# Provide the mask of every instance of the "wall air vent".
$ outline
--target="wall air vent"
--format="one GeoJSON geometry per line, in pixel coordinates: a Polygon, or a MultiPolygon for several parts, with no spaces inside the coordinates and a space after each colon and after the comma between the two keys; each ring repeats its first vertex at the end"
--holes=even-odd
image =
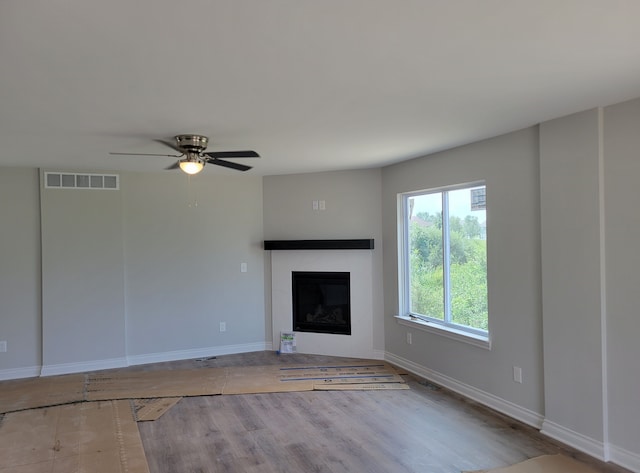
{"type": "Polygon", "coordinates": [[[119,175],[113,174],[72,173],[64,172],[45,172],[45,188],[58,189],[64,189],[115,190],[119,190],[119,175]]]}

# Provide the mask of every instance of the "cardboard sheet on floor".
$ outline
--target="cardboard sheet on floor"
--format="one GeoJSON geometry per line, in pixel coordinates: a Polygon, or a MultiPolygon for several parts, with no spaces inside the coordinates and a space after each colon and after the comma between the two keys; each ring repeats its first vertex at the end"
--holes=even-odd
{"type": "Polygon", "coordinates": [[[182,397],[173,397],[169,398],[139,399],[131,400],[135,420],[139,422],[146,421],[153,421],[158,419],[179,401],[182,397]]]}
{"type": "Polygon", "coordinates": [[[360,364],[339,365],[325,366],[316,366],[280,367],[281,374],[280,379],[283,383],[299,380],[313,380],[314,386],[338,384],[357,384],[388,383],[404,383],[404,381],[397,373],[393,367],[387,364],[379,362],[367,362],[360,364]]]}
{"type": "Polygon", "coordinates": [[[89,375],[87,380],[86,395],[86,400],[129,399],[213,395],[221,394],[227,375],[227,368],[205,368],[184,370],[98,373],[89,375]]]}
{"type": "Polygon", "coordinates": [[[585,464],[564,455],[559,454],[557,455],[547,455],[534,458],[525,461],[508,467],[486,470],[479,470],[467,473],[558,473],[597,473],[597,471],[585,464]]]}
{"type": "Polygon", "coordinates": [[[80,374],[24,379],[5,381],[0,382],[0,413],[11,412],[40,407],[67,404],[84,400],[85,374],[80,374]]]}
{"type": "Polygon", "coordinates": [[[404,381],[391,366],[380,362],[365,362],[356,364],[321,366],[302,365],[298,366],[282,366],[244,367],[231,370],[222,394],[240,394],[317,390],[326,390],[328,386],[339,385],[341,390],[354,389],[379,389],[378,384],[404,384],[404,381]]]}
{"type": "Polygon", "coordinates": [[[51,406],[83,401],[96,401],[122,399],[144,399],[229,394],[239,394],[323,390],[332,385],[340,385],[337,389],[345,390],[386,389],[407,389],[404,381],[391,365],[373,360],[364,360],[360,363],[325,366],[293,365],[272,365],[256,367],[211,368],[149,371],[106,371],[83,375],[71,375],[10,381],[0,383],[0,413],[13,412],[25,409],[51,406]],[[379,387],[382,383],[390,386],[379,387]]]}
{"type": "Polygon", "coordinates": [[[149,473],[145,455],[137,426],[128,401],[104,401],[106,402],[79,403],[17,412],[6,414],[0,426],[0,472],[27,473],[149,473]]]}
{"type": "Polygon", "coordinates": [[[411,388],[405,383],[388,382],[386,383],[356,383],[334,384],[314,384],[314,390],[386,390],[409,389],[411,388]]]}
{"type": "Polygon", "coordinates": [[[308,391],[313,390],[313,381],[307,380],[294,381],[289,383],[282,383],[279,378],[280,373],[279,366],[247,367],[235,368],[229,371],[227,380],[223,390],[223,394],[251,394],[281,392],[308,391]]]}

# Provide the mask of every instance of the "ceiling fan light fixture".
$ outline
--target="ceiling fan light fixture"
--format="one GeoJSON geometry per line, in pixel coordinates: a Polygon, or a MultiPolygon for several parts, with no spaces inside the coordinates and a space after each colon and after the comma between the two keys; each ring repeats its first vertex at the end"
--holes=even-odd
{"type": "Polygon", "coordinates": [[[224,151],[204,152],[207,147],[209,139],[205,136],[201,135],[179,135],[175,136],[175,144],[161,139],[154,140],[173,150],[173,154],[137,153],[124,153],[116,152],[108,154],[121,155],[160,156],[178,158],[174,163],[164,169],[169,170],[180,169],[185,173],[189,175],[195,175],[202,171],[204,167],[207,163],[239,171],[249,171],[251,167],[231,161],[227,161],[226,158],[258,158],[261,156],[256,152],[251,150],[237,151],[224,151]]]}
{"type": "Polygon", "coordinates": [[[190,175],[194,175],[203,170],[204,164],[203,160],[196,156],[194,157],[188,157],[184,159],[179,162],[179,166],[182,171],[190,175]]]}

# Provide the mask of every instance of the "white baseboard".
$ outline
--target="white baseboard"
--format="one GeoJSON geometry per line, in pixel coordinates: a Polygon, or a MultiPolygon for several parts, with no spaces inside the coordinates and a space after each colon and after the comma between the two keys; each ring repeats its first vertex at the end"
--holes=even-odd
{"type": "Polygon", "coordinates": [[[127,366],[127,358],[112,358],[114,359],[94,360],[82,362],[67,363],[47,365],[43,365],[39,376],[49,376],[75,373],[101,370],[125,367],[127,366]]]}
{"type": "Polygon", "coordinates": [[[188,359],[261,351],[272,351],[272,342],[256,342],[258,343],[243,344],[215,347],[138,355],[129,356],[125,358],[119,358],[81,362],[54,364],[22,368],[0,369],[0,380],[6,380],[77,373],[103,370],[151,363],[173,361],[188,359]]]}
{"type": "Polygon", "coordinates": [[[34,366],[30,367],[18,368],[6,369],[0,370],[0,380],[23,379],[23,378],[38,377],[41,371],[41,366],[34,366]]]}
{"type": "Polygon", "coordinates": [[[631,452],[626,450],[622,448],[611,445],[610,448],[610,460],[611,462],[635,472],[640,472],[640,454],[631,452]]]}
{"type": "Polygon", "coordinates": [[[590,455],[601,460],[608,461],[606,453],[605,444],[601,441],[599,441],[556,423],[545,419],[541,428],[541,433],[590,455]]]}
{"type": "Polygon", "coordinates": [[[129,365],[139,365],[153,363],[184,360],[187,359],[204,358],[208,357],[259,351],[263,351],[271,349],[270,343],[262,342],[257,343],[230,345],[218,347],[211,347],[196,349],[182,350],[167,352],[128,356],[127,360],[129,365]]]}
{"type": "Polygon", "coordinates": [[[401,367],[414,374],[431,381],[448,389],[495,410],[531,426],[537,429],[541,427],[544,419],[542,415],[496,396],[461,382],[411,361],[393,354],[386,352],[384,359],[395,365],[401,367]]]}
{"type": "Polygon", "coordinates": [[[541,433],[601,460],[610,462],[628,469],[635,472],[640,472],[640,454],[629,451],[609,443],[608,445],[602,442],[598,441],[548,420],[544,420],[541,433]]]}

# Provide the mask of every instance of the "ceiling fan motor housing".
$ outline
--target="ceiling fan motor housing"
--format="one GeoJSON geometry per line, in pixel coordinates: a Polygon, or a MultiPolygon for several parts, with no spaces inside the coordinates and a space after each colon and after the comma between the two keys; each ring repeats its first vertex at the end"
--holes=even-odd
{"type": "Polygon", "coordinates": [[[175,137],[178,147],[187,151],[196,153],[200,153],[206,149],[208,144],[208,137],[201,135],[178,135],[175,137]]]}

